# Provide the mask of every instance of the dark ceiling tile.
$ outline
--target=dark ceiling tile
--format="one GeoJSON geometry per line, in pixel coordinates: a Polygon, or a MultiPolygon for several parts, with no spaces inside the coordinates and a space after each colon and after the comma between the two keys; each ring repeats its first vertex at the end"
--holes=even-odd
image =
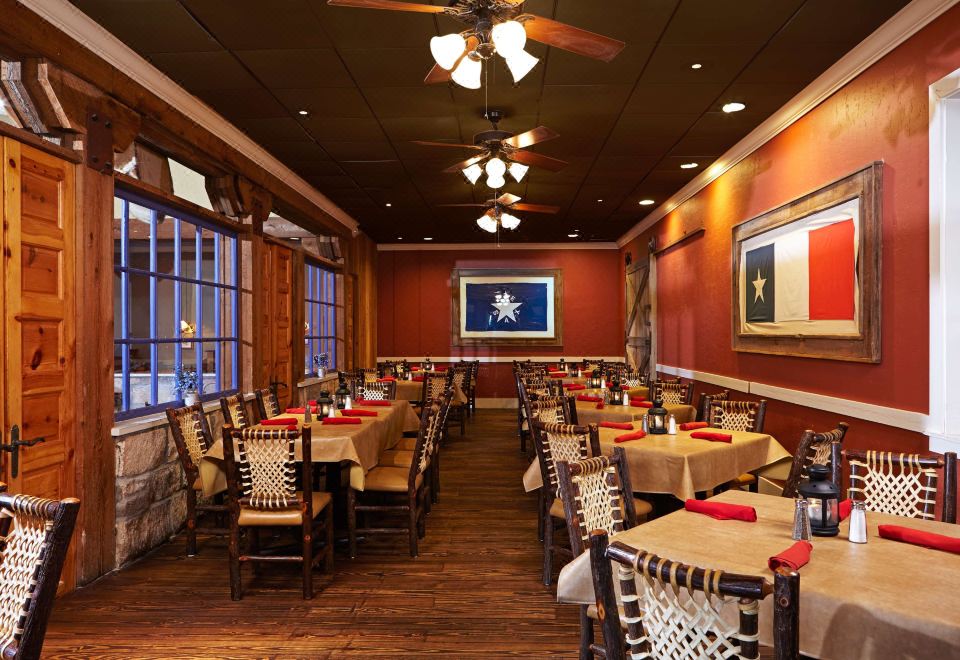
{"type": "MultiPolygon", "coordinates": [[[[422,47],[428,50],[430,38],[437,35],[434,17],[424,14],[387,11],[335,6],[329,6],[326,0],[308,0],[308,3],[321,22],[326,33],[338,48],[363,48],[376,46],[405,47],[422,47]]],[[[447,32],[463,30],[462,26],[447,30],[447,32]]]]}
{"type": "Polygon", "coordinates": [[[641,84],[679,84],[688,85],[729,84],[759,50],[761,44],[743,44],[735,48],[700,42],[698,43],[682,43],[660,44],[654,53],[641,79],[641,84]],[[698,69],[691,68],[694,63],[701,64],[702,68],[698,69]]]}
{"type": "Polygon", "coordinates": [[[338,87],[340,88],[324,88],[280,89],[273,91],[276,95],[287,107],[291,113],[296,113],[302,109],[307,110],[311,118],[324,117],[374,117],[366,101],[358,89],[354,88],[338,87]]]}
{"type": "Polygon", "coordinates": [[[336,87],[352,87],[354,84],[335,50],[328,48],[320,49],[299,49],[239,50],[235,53],[250,69],[264,85],[271,89],[290,89],[336,87]]]}
{"type": "Polygon", "coordinates": [[[546,114],[556,113],[561,114],[581,113],[588,114],[619,114],[632,89],[632,85],[544,85],[541,101],[541,113],[546,114]]]}
{"type": "Polygon", "coordinates": [[[350,177],[343,175],[311,175],[304,178],[322,192],[333,190],[354,190],[359,188],[350,177]]]}
{"type": "MultiPolygon", "coordinates": [[[[393,146],[402,159],[425,160],[432,160],[444,166],[452,165],[457,162],[462,161],[477,154],[479,152],[460,148],[437,147],[415,144],[411,141],[405,140],[393,140],[393,146]]],[[[440,142],[452,143],[452,140],[436,140],[440,142]]]]}
{"type": "Polygon", "coordinates": [[[559,139],[548,141],[536,147],[536,152],[568,161],[576,157],[593,157],[598,154],[603,144],[603,136],[587,137],[580,137],[575,134],[565,133],[559,139]]]}
{"type": "Polygon", "coordinates": [[[659,155],[676,143],[699,117],[695,115],[667,114],[627,115],[622,116],[610,136],[601,153],[608,156],[618,156],[659,155]]]}
{"type": "Polygon", "coordinates": [[[383,182],[407,177],[400,161],[369,162],[352,161],[342,163],[342,167],[362,186],[373,185],[379,185],[383,182]]]}
{"type": "Polygon", "coordinates": [[[259,89],[260,85],[228,51],[212,52],[164,53],[150,55],[149,60],[169,77],[185,88],[198,90],[245,89],[259,89]]]}
{"type": "Polygon", "coordinates": [[[117,36],[135,50],[141,53],[158,53],[215,51],[223,49],[190,15],[176,0],[140,0],[134,3],[127,0],[74,0],[73,4],[117,36]]]}
{"type": "Polygon", "coordinates": [[[845,0],[841,3],[834,0],[806,0],[803,6],[777,37],[795,43],[824,43],[831,42],[853,44],[878,28],[891,16],[908,4],[910,0],[845,0]]]}
{"type": "Polygon", "coordinates": [[[330,160],[308,160],[302,159],[288,159],[283,161],[302,177],[321,176],[335,176],[344,175],[344,171],[342,167],[334,161],[330,160]]]}
{"type": "Polygon", "coordinates": [[[384,48],[342,49],[340,53],[352,77],[361,88],[374,87],[399,87],[421,85],[424,78],[435,62],[427,48],[421,46],[414,48],[384,48]]]}
{"type": "MultiPolygon", "coordinates": [[[[455,117],[412,117],[398,117],[382,118],[383,129],[392,141],[404,141],[419,140],[430,141],[451,140],[460,141],[460,125],[455,117]]],[[[438,147],[437,150],[446,151],[446,149],[438,147]]]]}
{"type": "Polygon", "coordinates": [[[373,116],[356,117],[327,117],[310,115],[300,121],[306,127],[310,134],[319,140],[334,140],[353,141],[384,140],[385,136],[379,124],[373,116]]]}
{"type": "Polygon", "coordinates": [[[386,141],[354,142],[337,141],[321,141],[321,145],[333,159],[341,163],[352,161],[397,161],[397,155],[390,143],[386,141]]]}
{"type": "Polygon", "coordinates": [[[372,110],[380,117],[395,117],[416,116],[429,117],[454,115],[456,111],[450,92],[446,87],[422,86],[370,88],[363,90],[372,110]]]}
{"type": "Polygon", "coordinates": [[[330,158],[319,145],[305,138],[301,140],[272,141],[263,145],[276,156],[285,162],[303,162],[326,161],[330,160],[330,158]]]}
{"type": "Polygon", "coordinates": [[[451,87],[454,100],[457,106],[457,113],[463,122],[480,122],[481,126],[474,130],[482,130],[482,126],[489,128],[489,124],[484,117],[486,108],[499,110],[505,115],[500,127],[506,130],[518,130],[530,122],[519,120],[519,117],[536,117],[541,94],[540,85],[528,85],[525,79],[520,86],[506,90],[492,90],[485,101],[482,90],[468,90],[457,86],[451,87]]]}
{"type": "Polygon", "coordinates": [[[747,107],[746,112],[755,113],[758,117],[769,115],[781,107],[804,88],[805,84],[788,82],[750,83],[737,81],[724,91],[715,105],[709,109],[713,111],[720,110],[723,104],[734,101],[744,103],[747,107]]]}
{"type": "Polygon", "coordinates": [[[741,112],[728,114],[723,112],[707,112],[692,125],[688,134],[691,137],[723,137],[734,138],[731,144],[751,130],[762,121],[765,116],[753,113],[749,108],[741,112]]]}
{"type": "Polygon", "coordinates": [[[683,43],[746,44],[761,44],[777,29],[783,25],[805,0],[781,0],[777,2],[766,0],[683,0],[661,41],[667,44],[683,43]]]}
{"type": "Polygon", "coordinates": [[[306,131],[296,120],[290,117],[282,117],[280,118],[246,118],[239,121],[238,126],[246,133],[259,142],[264,143],[275,141],[291,141],[308,139],[306,131]]]}
{"type": "Polygon", "coordinates": [[[236,121],[245,118],[273,118],[290,117],[291,113],[270,92],[262,88],[235,90],[198,90],[195,94],[229,120],[236,121]]]}
{"type": "Polygon", "coordinates": [[[559,143],[567,138],[576,137],[589,137],[599,142],[606,138],[613,128],[619,115],[608,113],[593,113],[568,114],[564,113],[541,113],[539,122],[560,133],[560,137],[550,142],[559,143]]]}
{"type": "Polygon", "coordinates": [[[758,54],[737,80],[741,83],[796,83],[807,84],[830,66],[847,52],[853,44],[837,43],[793,43],[776,40],[758,54]]]}
{"type": "Polygon", "coordinates": [[[321,24],[305,0],[228,0],[181,0],[186,7],[205,25],[226,48],[237,50],[299,48],[320,48],[329,47],[333,44],[325,35],[321,24]]]}
{"type": "Polygon", "coordinates": [[[628,101],[624,110],[624,114],[657,114],[669,112],[684,114],[699,114],[707,110],[714,101],[724,90],[727,81],[720,83],[703,83],[691,84],[669,83],[652,83],[640,82],[628,101]]]}

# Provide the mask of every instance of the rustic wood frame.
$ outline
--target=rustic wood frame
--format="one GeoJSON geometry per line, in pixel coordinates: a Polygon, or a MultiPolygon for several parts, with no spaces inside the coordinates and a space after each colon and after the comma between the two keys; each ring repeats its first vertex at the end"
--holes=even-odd
{"type": "Polygon", "coordinates": [[[734,351],[872,363],[881,362],[881,287],[882,161],[875,162],[816,190],[735,226],[732,238],[732,347],[734,351]],[[857,259],[860,319],[859,334],[855,336],[756,335],[741,333],[740,297],[741,293],[739,281],[741,243],[747,239],[801,219],[817,212],[858,197],[860,201],[859,240],[857,259]]]}
{"type": "Polygon", "coordinates": [[[517,346],[562,346],[563,312],[562,308],[563,292],[563,280],[562,269],[455,269],[451,273],[451,346],[502,346],[506,345],[517,346]],[[552,277],[554,281],[554,337],[546,338],[476,337],[463,338],[460,334],[460,277],[479,277],[477,276],[534,277],[552,277]]]}

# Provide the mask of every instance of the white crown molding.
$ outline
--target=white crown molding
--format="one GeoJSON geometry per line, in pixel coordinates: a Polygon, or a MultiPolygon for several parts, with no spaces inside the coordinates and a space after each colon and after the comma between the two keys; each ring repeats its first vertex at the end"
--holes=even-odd
{"type": "MultiPolygon", "coordinates": [[[[607,362],[624,362],[624,356],[599,356],[588,353],[578,355],[574,357],[558,355],[544,356],[473,356],[468,354],[447,357],[431,356],[431,361],[437,363],[452,363],[464,360],[474,360],[481,363],[494,364],[511,364],[515,361],[549,362],[555,363],[562,358],[567,362],[579,362],[585,358],[598,359],[607,362]]],[[[410,362],[421,362],[426,360],[426,356],[377,356],[377,362],[406,360],[410,362]]]]}
{"type": "Polygon", "coordinates": [[[666,374],[708,383],[746,393],[750,391],[750,382],[743,380],[725,376],[710,373],[691,370],[665,365],[657,364],[657,371],[666,374]]]}
{"type": "Polygon", "coordinates": [[[622,247],[651,227],[668,214],[794,123],[902,43],[952,7],[960,0],[913,0],[811,83],[786,104],[737,143],[700,174],[662,204],[652,211],[618,239],[617,244],[622,247]]]}
{"type": "Polygon", "coordinates": [[[120,71],[168,103],[174,108],[272,174],[321,210],[356,234],[359,226],[355,220],[328,198],[207,105],[181,87],[104,28],[66,0],[17,0],[24,6],[120,71]]]}
{"type": "Polygon", "coordinates": [[[514,243],[497,245],[486,243],[413,243],[407,244],[393,243],[377,245],[377,251],[488,251],[511,250],[619,250],[619,245],[615,242],[586,242],[582,243],[514,243]]]}

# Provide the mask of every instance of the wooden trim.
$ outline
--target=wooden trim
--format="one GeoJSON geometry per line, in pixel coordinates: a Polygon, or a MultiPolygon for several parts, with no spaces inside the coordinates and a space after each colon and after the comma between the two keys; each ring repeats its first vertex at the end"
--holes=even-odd
{"type": "Polygon", "coordinates": [[[431,243],[390,243],[377,245],[377,251],[488,251],[523,250],[619,250],[617,242],[582,242],[560,243],[506,243],[498,245],[487,243],[431,243]]]}
{"type": "Polygon", "coordinates": [[[665,245],[656,249],[650,253],[655,256],[656,256],[689,239],[705,232],[705,227],[701,225],[698,227],[688,231],[681,236],[669,242],[665,245]]]}
{"type": "Polygon", "coordinates": [[[883,162],[877,161],[853,173],[735,226],[732,233],[732,347],[734,351],[872,363],[880,362],[881,312],[882,181],[883,162]],[[747,239],[790,224],[825,209],[856,198],[860,200],[859,219],[859,241],[856,265],[859,288],[859,334],[855,337],[840,336],[768,335],[747,334],[741,331],[740,300],[740,278],[741,244],[747,239]]]}
{"type": "Polygon", "coordinates": [[[451,346],[563,346],[563,269],[508,269],[453,269],[451,276],[451,310],[452,314],[451,325],[451,346]],[[460,301],[459,290],[461,277],[483,277],[481,276],[538,277],[554,277],[554,338],[512,338],[506,337],[484,338],[464,338],[460,336],[460,301]]]}
{"type": "MultiPolygon", "coordinates": [[[[572,356],[562,355],[552,355],[548,356],[534,355],[486,356],[477,356],[466,353],[462,355],[441,357],[437,356],[431,356],[431,360],[436,363],[450,363],[465,360],[475,361],[486,364],[511,364],[515,361],[549,362],[554,363],[559,361],[562,357],[566,362],[573,363],[579,362],[586,357],[601,360],[605,362],[624,362],[624,356],[598,356],[593,353],[585,353],[572,356]]],[[[427,356],[408,356],[377,356],[377,362],[406,360],[412,362],[423,362],[427,356]]]]}
{"type": "Polygon", "coordinates": [[[233,221],[226,217],[189,201],[170,194],[159,188],[119,172],[115,172],[114,177],[116,188],[122,191],[128,191],[149,200],[184,212],[219,227],[235,233],[239,236],[250,231],[250,226],[233,221]]]}
{"type": "Polygon", "coordinates": [[[27,130],[0,122],[0,138],[7,137],[32,147],[38,150],[71,163],[78,164],[82,162],[83,156],[80,152],[48,141],[27,130]]]}

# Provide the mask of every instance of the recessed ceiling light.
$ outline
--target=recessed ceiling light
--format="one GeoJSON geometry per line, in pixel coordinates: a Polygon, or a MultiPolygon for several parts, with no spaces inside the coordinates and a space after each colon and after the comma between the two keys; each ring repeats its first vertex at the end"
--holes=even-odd
{"type": "Polygon", "coordinates": [[[638,202],[640,205],[645,206],[653,205],[655,203],[654,200],[650,199],[643,199],[638,202]]]}
{"type": "Polygon", "coordinates": [[[722,108],[723,112],[728,113],[732,113],[741,111],[745,109],[745,104],[738,102],[731,102],[723,105],[722,108]]]}
{"type": "Polygon", "coordinates": [[[306,116],[309,115],[309,111],[305,109],[302,109],[298,111],[298,114],[302,116],[306,116]]]}
{"type": "Polygon", "coordinates": [[[385,207],[390,208],[392,207],[392,203],[387,202],[386,204],[385,202],[385,207]]]}
{"type": "Polygon", "coordinates": [[[569,239],[570,238],[576,239],[574,238],[579,238],[579,234],[575,233],[571,233],[567,235],[569,239]]]}
{"type": "Polygon", "coordinates": [[[682,169],[692,169],[698,167],[698,163],[694,162],[690,162],[688,163],[684,163],[680,165],[681,170],[682,169]]]}
{"type": "Polygon", "coordinates": [[[402,236],[398,236],[396,239],[396,240],[400,241],[398,240],[403,240],[403,237],[402,236]]]}
{"type": "Polygon", "coordinates": [[[698,70],[702,68],[702,64],[698,63],[694,63],[691,65],[691,69],[698,70]]]}
{"type": "Polygon", "coordinates": [[[602,203],[604,199],[600,198],[596,200],[598,204],[599,203],[602,203]]]}
{"type": "Polygon", "coordinates": [[[431,237],[424,237],[423,240],[426,241],[431,241],[434,239],[431,237]]]}

